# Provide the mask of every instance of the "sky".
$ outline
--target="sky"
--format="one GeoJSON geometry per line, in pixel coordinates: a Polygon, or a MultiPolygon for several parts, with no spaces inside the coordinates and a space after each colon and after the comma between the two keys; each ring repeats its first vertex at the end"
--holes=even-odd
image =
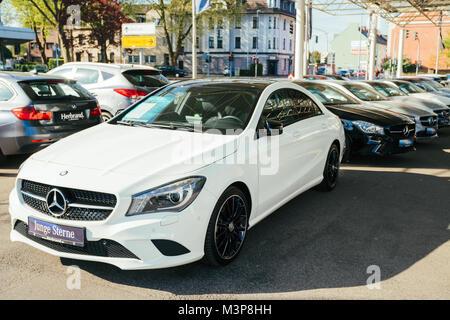
{"type": "MultiPolygon", "coordinates": [[[[350,24],[355,23],[361,24],[368,27],[369,14],[361,15],[345,15],[338,16],[330,15],[320,11],[313,9],[312,17],[313,35],[309,45],[310,51],[317,50],[322,53],[327,51],[326,34],[320,30],[328,32],[328,42],[329,50],[331,50],[331,41],[335,35],[340,33],[346,29],[350,24]],[[315,43],[315,35],[318,35],[318,44],[315,43]]],[[[383,34],[387,34],[388,30],[388,24],[384,19],[379,16],[378,19],[378,30],[383,34]]]]}

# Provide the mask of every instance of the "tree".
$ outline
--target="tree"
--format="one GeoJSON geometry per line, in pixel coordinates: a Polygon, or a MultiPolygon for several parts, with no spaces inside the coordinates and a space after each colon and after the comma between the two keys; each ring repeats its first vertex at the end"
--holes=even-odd
{"type": "MultiPolygon", "coordinates": [[[[167,43],[170,65],[175,66],[177,60],[182,50],[183,44],[190,33],[192,28],[192,0],[172,0],[168,2],[164,0],[149,0],[151,8],[156,11],[161,21],[161,25],[163,29],[167,43]]],[[[200,32],[205,23],[209,29],[214,28],[214,25],[222,25],[226,20],[234,22],[236,19],[240,19],[240,15],[242,6],[242,1],[230,0],[211,0],[211,8],[198,15],[197,16],[197,25],[200,32]]]]}
{"type": "Polygon", "coordinates": [[[309,62],[312,63],[320,63],[321,57],[321,55],[319,51],[315,50],[316,51],[310,52],[309,57],[309,62]]]}
{"type": "Polygon", "coordinates": [[[66,62],[71,61],[70,48],[71,44],[65,32],[65,28],[69,16],[68,9],[71,5],[76,5],[85,2],[81,0],[27,0],[37,11],[41,16],[44,19],[57,31],[59,40],[62,45],[62,56],[66,62]]]}
{"type": "Polygon", "coordinates": [[[132,22],[132,20],[126,17],[123,11],[123,6],[118,0],[85,0],[81,8],[82,16],[81,15],[82,21],[88,25],[90,29],[90,43],[96,43],[100,48],[100,57],[101,62],[108,62],[106,53],[108,45],[117,45],[116,37],[118,32],[120,32],[122,24],[125,23],[132,22]]]}
{"type": "Polygon", "coordinates": [[[31,28],[34,32],[36,36],[36,43],[38,46],[42,61],[45,64],[47,64],[47,57],[45,51],[49,29],[53,29],[49,22],[45,19],[33,5],[30,5],[30,2],[26,0],[10,0],[11,5],[16,9],[17,14],[18,18],[21,22],[21,24],[25,27],[31,28]]]}

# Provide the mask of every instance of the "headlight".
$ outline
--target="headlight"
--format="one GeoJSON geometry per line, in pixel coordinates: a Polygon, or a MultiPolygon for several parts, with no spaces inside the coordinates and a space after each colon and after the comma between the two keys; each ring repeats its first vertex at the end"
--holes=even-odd
{"type": "Polygon", "coordinates": [[[198,176],[199,177],[191,177],[169,183],[141,193],[133,196],[131,205],[126,215],[129,216],[140,214],[152,213],[165,211],[180,212],[192,203],[198,195],[204,185],[206,178],[198,176]]]}
{"type": "Polygon", "coordinates": [[[357,120],[358,121],[353,121],[353,124],[357,126],[362,132],[369,134],[375,134],[384,135],[384,128],[382,127],[368,122],[357,120]]]}

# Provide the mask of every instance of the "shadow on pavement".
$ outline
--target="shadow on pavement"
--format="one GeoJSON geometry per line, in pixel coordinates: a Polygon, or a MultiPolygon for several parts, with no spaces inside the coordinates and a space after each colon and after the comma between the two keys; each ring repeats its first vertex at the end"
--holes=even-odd
{"type": "Polygon", "coordinates": [[[206,266],[199,262],[175,268],[143,271],[121,271],[110,265],[66,259],[61,259],[64,264],[76,264],[86,271],[111,282],[130,286],[155,289],[180,295],[213,294],[277,293],[313,289],[357,286],[366,285],[368,265],[380,266],[382,280],[388,279],[402,272],[450,239],[448,208],[450,204],[448,195],[450,179],[409,173],[354,171],[341,172],[339,186],[331,193],[309,191],[297,197],[250,230],[246,243],[238,259],[226,267],[214,268],[206,266]]]}

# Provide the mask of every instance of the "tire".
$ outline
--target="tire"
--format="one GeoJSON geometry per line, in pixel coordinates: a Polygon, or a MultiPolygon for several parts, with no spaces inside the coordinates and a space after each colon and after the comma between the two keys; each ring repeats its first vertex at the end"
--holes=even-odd
{"type": "Polygon", "coordinates": [[[113,117],[112,114],[107,111],[103,111],[102,109],[101,116],[103,120],[103,122],[105,122],[109,120],[113,117]]]}
{"type": "Polygon", "coordinates": [[[339,156],[339,150],[338,146],[334,143],[330,148],[325,165],[323,175],[323,179],[320,185],[317,186],[320,191],[329,191],[333,190],[336,186],[339,174],[339,163],[340,165],[339,156]]]}
{"type": "Polygon", "coordinates": [[[210,219],[208,226],[205,240],[203,261],[208,264],[214,266],[226,265],[235,260],[242,248],[244,243],[248,228],[249,210],[249,203],[244,193],[237,187],[231,186],[224,192],[217,202],[210,219]]]}

